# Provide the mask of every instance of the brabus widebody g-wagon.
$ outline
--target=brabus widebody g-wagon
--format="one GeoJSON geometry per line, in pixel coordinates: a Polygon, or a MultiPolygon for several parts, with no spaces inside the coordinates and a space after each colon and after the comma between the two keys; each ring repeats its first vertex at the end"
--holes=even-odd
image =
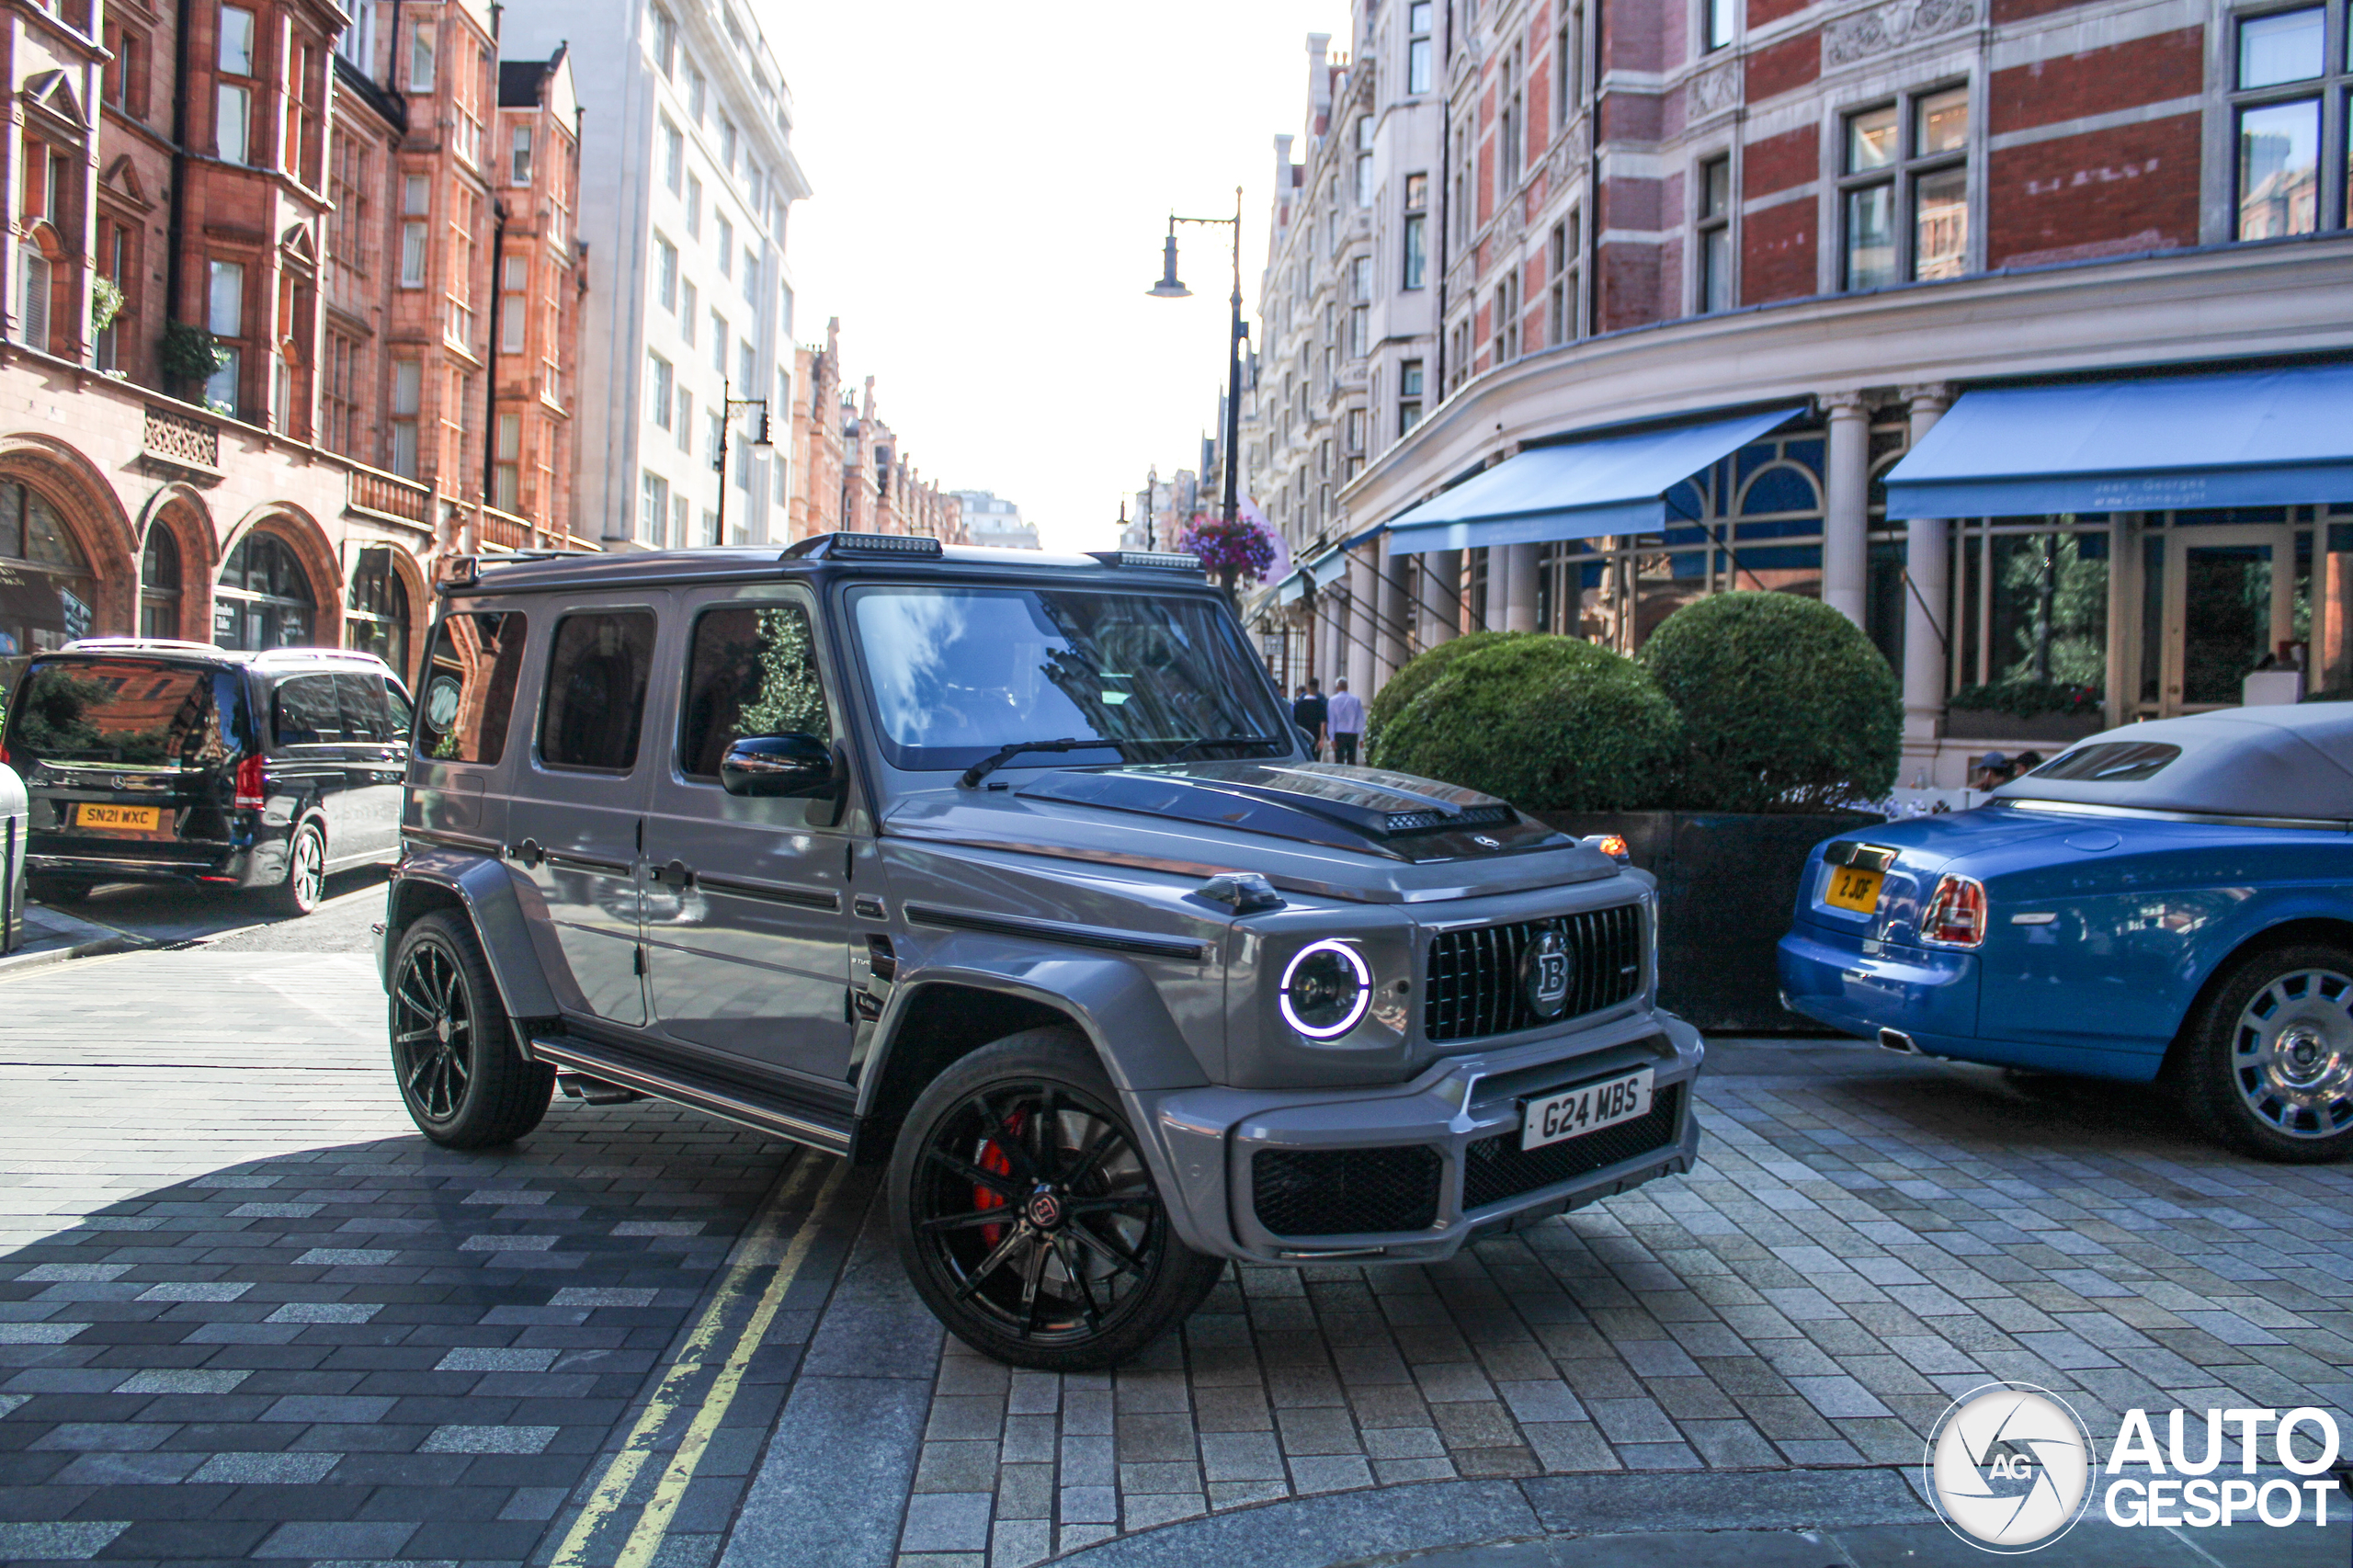
{"type": "Polygon", "coordinates": [[[1224,600],[1190,557],[947,549],[932,539],[832,535],[791,547],[481,562],[450,583],[424,669],[400,863],[382,947],[393,1060],[410,1112],[430,1138],[459,1146],[514,1140],[540,1119],[558,1079],[590,1100],[654,1095],[835,1153],[884,1163],[900,1248],[921,1293],[956,1334],[1009,1362],[1099,1368],[1133,1353],[1195,1307],[1227,1260],[1438,1260],[1483,1226],[1537,1219],[1689,1167],[1699,1035],[1654,1006],[1654,900],[1651,879],[1477,792],[1392,773],[1313,762],[1224,600]]]}

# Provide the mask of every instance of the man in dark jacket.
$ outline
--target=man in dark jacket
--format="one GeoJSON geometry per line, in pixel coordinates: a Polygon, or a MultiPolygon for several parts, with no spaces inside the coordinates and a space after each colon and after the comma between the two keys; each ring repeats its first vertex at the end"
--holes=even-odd
{"type": "Polygon", "coordinates": [[[1326,700],[1321,694],[1319,681],[1312,677],[1306,684],[1302,694],[1291,708],[1294,724],[1309,735],[1312,753],[1320,758],[1326,728],[1328,707],[1326,700]]]}

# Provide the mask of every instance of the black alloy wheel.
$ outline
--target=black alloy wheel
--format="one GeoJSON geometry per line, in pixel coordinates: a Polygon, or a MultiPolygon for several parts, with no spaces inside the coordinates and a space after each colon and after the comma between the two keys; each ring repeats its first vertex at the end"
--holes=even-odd
{"type": "Polygon", "coordinates": [[[1008,1363],[1061,1370],[1095,1369],[1125,1360],[1191,1312],[1222,1274],[1222,1261],[1190,1251],[1173,1232],[1165,1202],[1112,1092],[1087,1048],[1062,1029],[1014,1035],[957,1062],[916,1101],[894,1153],[891,1183],[899,1243],[919,1290],[950,1330],[976,1347],[1008,1363]]]}
{"type": "Polygon", "coordinates": [[[471,1148],[510,1142],[537,1127],[552,1098],[553,1069],[522,1060],[473,936],[462,923],[446,912],[421,917],[404,936],[395,958],[389,1004],[390,1051],[404,1103],[421,1131],[444,1147],[471,1148]]]}

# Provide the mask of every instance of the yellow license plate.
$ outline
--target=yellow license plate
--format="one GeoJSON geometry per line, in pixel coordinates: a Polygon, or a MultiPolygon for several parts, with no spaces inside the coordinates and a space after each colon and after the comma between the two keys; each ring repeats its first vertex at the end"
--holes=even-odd
{"type": "Polygon", "coordinates": [[[1883,879],[1883,872],[1847,867],[1832,867],[1829,885],[1824,895],[1825,902],[1836,907],[1866,914],[1873,913],[1883,879]]]}
{"type": "Polygon", "coordinates": [[[91,803],[81,803],[76,806],[75,825],[80,827],[153,832],[160,828],[161,809],[156,807],[140,807],[91,803]]]}

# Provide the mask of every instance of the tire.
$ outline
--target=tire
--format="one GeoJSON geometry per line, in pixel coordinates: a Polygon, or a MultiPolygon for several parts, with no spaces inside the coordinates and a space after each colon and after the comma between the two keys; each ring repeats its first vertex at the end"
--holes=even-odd
{"type": "Polygon", "coordinates": [[[2240,1152],[2279,1163],[2321,1163],[2353,1155],[2353,952],[2321,944],[2298,944],[2249,954],[2235,962],[2186,1026],[2167,1071],[2189,1117],[2207,1136],[2240,1152]]]}
{"type": "Polygon", "coordinates": [[[301,824],[287,843],[285,879],[266,890],[266,902],[274,912],[284,917],[303,917],[314,912],[323,896],[324,879],[324,837],[314,821],[301,824]]]}
{"type": "Polygon", "coordinates": [[[1195,1252],[1179,1240],[1115,1091],[1085,1040],[1068,1028],[1044,1028],[1010,1035],[957,1061],[924,1089],[911,1108],[892,1154],[887,1179],[897,1245],[915,1288],[950,1332],[982,1353],[1012,1365],[1058,1371],[1098,1370],[1130,1359],[1191,1314],[1223,1274],[1223,1260],[1195,1252]]]}
{"type": "Polygon", "coordinates": [[[479,946],[466,923],[446,911],[422,916],[406,931],[394,956],[388,1014],[392,1063],[404,1103],[421,1132],[442,1147],[467,1149],[509,1144],[537,1128],[550,1107],[556,1077],[552,1066],[526,1062],[519,1052],[479,946]]]}

